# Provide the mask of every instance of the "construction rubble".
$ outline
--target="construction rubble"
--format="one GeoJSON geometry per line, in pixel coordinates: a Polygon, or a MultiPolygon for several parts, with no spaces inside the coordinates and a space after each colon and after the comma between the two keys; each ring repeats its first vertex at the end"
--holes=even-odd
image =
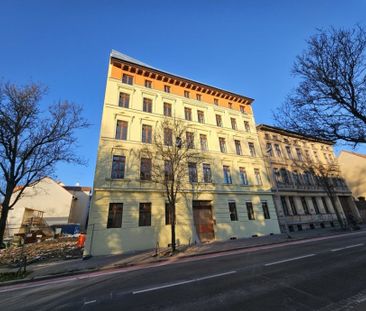
{"type": "Polygon", "coordinates": [[[28,263],[60,260],[77,258],[81,258],[83,250],[77,245],[78,239],[77,237],[61,237],[57,239],[50,239],[37,243],[30,243],[23,246],[12,246],[8,248],[0,250],[0,265],[5,265],[17,267],[22,258],[26,254],[28,263]]]}

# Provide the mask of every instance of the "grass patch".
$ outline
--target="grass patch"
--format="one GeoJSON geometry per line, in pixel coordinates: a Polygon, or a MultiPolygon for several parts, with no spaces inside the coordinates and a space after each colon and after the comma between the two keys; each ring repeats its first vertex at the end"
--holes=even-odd
{"type": "Polygon", "coordinates": [[[15,280],[22,279],[29,275],[32,272],[28,271],[26,272],[6,272],[0,273],[0,282],[5,282],[15,280]]]}

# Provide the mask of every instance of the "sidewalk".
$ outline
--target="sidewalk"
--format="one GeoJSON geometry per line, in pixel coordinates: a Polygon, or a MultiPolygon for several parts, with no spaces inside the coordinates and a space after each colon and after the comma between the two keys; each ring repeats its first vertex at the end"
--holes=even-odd
{"type": "MultiPolygon", "coordinates": [[[[154,250],[144,251],[119,255],[97,256],[91,258],[87,260],[77,259],[45,263],[32,264],[28,266],[28,270],[33,272],[27,278],[22,280],[34,280],[59,276],[63,276],[87,272],[125,267],[155,263],[162,261],[177,260],[184,258],[231,251],[249,248],[289,242],[293,241],[351,233],[350,231],[345,231],[337,229],[320,229],[296,232],[291,233],[291,238],[289,239],[286,234],[282,234],[267,236],[246,238],[226,241],[217,241],[209,243],[180,247],[178,253],[171,257],[169,249],[161,250],[157,257],[154,250]]],[[[0,273],[5,272],[18,271],[15,268],[0,267],[0,273]]],[[[0,284],[1,285],[10,285],[8,281],[0,284]]],[[[366,226],[362,226],[361,231],[366,231],[366,226]]],[[[11,281],[15,283],[20,281],[11,281]]]]}

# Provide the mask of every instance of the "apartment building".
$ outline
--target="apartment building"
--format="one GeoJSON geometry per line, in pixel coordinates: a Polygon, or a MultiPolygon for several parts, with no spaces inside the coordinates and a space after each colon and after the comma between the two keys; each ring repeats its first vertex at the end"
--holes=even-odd
{"type": "Polygon", "coordinates": [[[354,219],[359,221],[360,217],[352,199],[352,194],[340,174],[339,167],[334,155],[333,142],[324,140],[320,140],[314,137],[301,135],[295,132],[288,131],[272,126],[260,124],[257,128],[259,139],[266,161],[266,167],[271,179],[273,195],[281,230],[282,232],[339,226],[339,220],[346,224],[354,219]]]}
{"type": "Polygon", "coordinates": [[[176,207],[176,240],[178,245],[199,242],[264,235],[279,232],[278,221],[272,197],[271,188],[258,139],[250,98],[169,73],[152,67],[113,50],[110,56],[94,184],[94,192],[91,205],[85,254],[92,255],[119,253],[157,247],[167,247],[170,242],[170,227],[167,215],[165,192],[163,188],[150,180],[152,159],[146,159],[140,152],[146,144],[151,144],[154,133],[160,123],[169,118],[179,119],[188,126],[194,140],[190,146],[201,152],[205,159],[204,163],[187,165],[184,194],[180,197],[176,207]]]}

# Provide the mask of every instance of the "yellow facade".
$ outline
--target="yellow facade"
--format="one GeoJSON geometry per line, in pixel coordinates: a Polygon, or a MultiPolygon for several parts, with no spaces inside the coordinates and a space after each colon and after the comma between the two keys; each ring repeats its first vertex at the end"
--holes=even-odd
{"type": "Polygon", "coordinates": [[[338,210],[345,223],[350,222],[350,214],[356,221],[360,217],[352,199],[352,194],[341,176],[334,154],[332,142],[319,140],[313,137],[306,136],[267,125],[258,125],[257,129],[262,149],[265,153],[266,164],[273,188],[274,200],[277,211],[280,226],[282,231],[294,231],[327,227],[339,225],[334,208],[338,210]],[[334,207],[327,192],[322,185],[318,185],[314,176],[305,174],[312,168],[320,167],[319,165],[329,169],[328,174],[332,176],[330,183],[335,194],[335,205],[334,207]]]}
{"type": "Polygon", "coordinates": [[[151,249],[157,246],[167,247],[170,242],[170,225],[166,225],[165,214],[165,198],[164,191],[154,183],[140,179],[140,151],[143,147],[142,138],[142,125],[150,125],[153,130],[165,118],[163,109],[165,102],[172,105],[172,116],[185,122],[195,134],[195,148],[200,148],[199,134],[207,135],[208,150],[204,152],[205,162],[211,165],[212,183],[201,183],[203,176],[202,167],[198,167],[198,182],[194,186],[187,181],[184,194],[180,196],[176,209],[176,237],[178,245],[200,242],[196,229],[192,206],[193,199],[211,202],[214,240],[223,240],[275,233],[279,232],[278,221],[272,198],[271,187],[262,156],[250,103],[251,99],[192,81],[175,76],[143,66],[120,54],[112,54],[109,65],[101,127],[93,196],[90,211],[85,254],[97,255],[121,253],[144,249],[151,249]],[[121,227],[116,228],[107,228],[110,203],[123,203],[121,227]],[[112,160],[114,155],[125,156],[125,170],[123,178],[111,178],[112,160]],[[151,203],[151,226],[139,226],[140,209],[139,204],[146,202],[151,203]],[[116,139],[116,125],[118,120],[127,122],[127,136],[125,140],[116,139]],[[230,166],[232,184],[224,184],[223,166],[230,166]],[[119,107],[120,93],[129,94],[129,108],[119,107]],[[245,168],[249,181],[249,185],[243,185],[239,175],[239,167],[245,168]],[[228,203],[235,202],[238,220],[231,220],[228,203]],[[143,112],[143,98],[152,100],[152,112],[143,112]],[[252,202],[255,220],[248,220],[247,202],[252,202]],[[227,151],[220,152],[219,137],[225,138],[227,151]],[[185,108],[190,108],[192,112],[192,121],[185,121],[185,108]],[[123,72],[133,78],[132,84],[122,82],[123,72]],[[204,111],[204,123],[198,123],[197,110],[204,111]],[[240,141],[242,154],[237,156],[234,140],[240,141]],[[264,217],[263,202],[267,203],[270,219],[264,217]],[[222,115],[223,127],[216,125],[216,114],[222,115]],[[254,170],[260,171],[262,184],[258,185],[254,170]],[[254,144],[256,156],[250,154],[248,143],[254,144]],[[237,129],[232,129],[232,118],[236,120],[237,129]],[[164,92],[164,85],[170,85],[169,93],[164,92]],[[145,86],[144,80],[152,81],[150,87],[145,86]],[[184,91],[189,91],[189,98],[185,97],[184,91]],[[202,94],[198,101],[196,94],[202,94]]]}

